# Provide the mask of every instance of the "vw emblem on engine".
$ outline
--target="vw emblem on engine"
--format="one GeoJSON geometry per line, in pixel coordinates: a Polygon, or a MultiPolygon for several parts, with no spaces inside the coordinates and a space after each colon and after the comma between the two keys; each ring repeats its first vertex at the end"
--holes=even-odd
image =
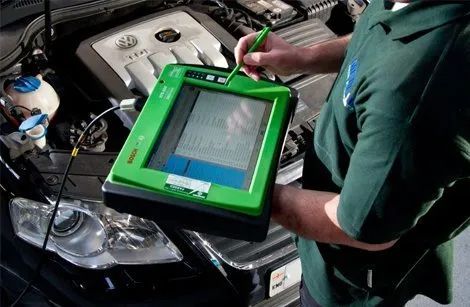
{"type": "Polygon", "coordinates": [[[137,39],[135,36],[131,35],[125,35],[123,36],[122,36],[115,41],[115,43],[119,48],[123,49],[127,49],[132,47],[136,45],[137,43],[137,39]]]}

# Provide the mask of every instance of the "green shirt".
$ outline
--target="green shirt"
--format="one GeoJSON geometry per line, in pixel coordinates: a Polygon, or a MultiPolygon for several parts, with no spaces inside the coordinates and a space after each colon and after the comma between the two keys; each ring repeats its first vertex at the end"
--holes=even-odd
{"type": "MultiPolygon", "coordinates": [[[[401,304],[420,292],[444,304],[451,299],[452,252],[450,239],[469,225],[470,211],[470,57],[470,4],[417,1],[396,12],[389,10],[391,4],[383,0],[374,0],[362,16],[357,25],[347,51],[345,61],[317,122],[314,144],[316,154],[331,176],[331,180],[340,192],[338,219],[342,229],[353,238],[368,243],[381,243],[399,239],[393,248],[386,251],[373,253],[342,246],[320,244],[300,237],[298,243],[305,283],[311,295],[323,306],[394,304],[401,304]]],[[[317,174],[304,170],[304,181],[317,174]]]]}

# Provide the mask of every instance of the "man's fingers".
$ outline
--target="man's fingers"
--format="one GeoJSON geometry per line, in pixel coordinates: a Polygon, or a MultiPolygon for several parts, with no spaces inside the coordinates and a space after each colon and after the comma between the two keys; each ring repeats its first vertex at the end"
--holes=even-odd
{"type": "Polygon", "coordinates": [[[248,76],[256,81],[259,81],[260,79],[260,73],[255,70],[255,71],[249,74],[248,76]]]}
{"type": "Polygon", "coordinates": [[[259,66],[260,66],[272,65],[273,58],[271,53],[267,52],[252,52],[254,53],[249,53],[244,56],[243,58],[243,62],[248,65],[259,66]]]}
{"type": "Polygon", "coordinates": [[[260,79],[260,75],[259,73],[254,66],[244,65],[242,69],[245,74],[251,78],[257,81],[260,79]]]}
{"type": "Polygon", "coordinates": [[[249,75],[252,71],[252,66],[250,66],[244,65],[241,69],[245,74],[249,75]]]}
{"type": "Polygon", "coordinates": [[[247,74],[249,76],[254,73],[256,72],[256,67],[252,66],[244,65],[243,68],[242,68],[246,75],[247,74]]]}
{"type": "Polygon", "coordinates": [[[237,64],[242,63],[246,64],[242,67],[242,71],[248,76],[257,81],[260,80],[260,73],[256,70],[256,66],[263,65],[258,63],[266,61],[269,56],[267,57],[264,55],[259,56],[262,52],[258,52],[252,53],[251,52],[247,63],[246,59],[248,50],[255,40],[258,33],[252,33],[245,36],[238,41],[237,45],[234,50],[234,53],[237,64]],[[253,56],[253,60],[251,59],[253,56]]]}
{"type": "Polygon", "coordinates": [[[235,57],[237,64],[241,63],[244,55],[246,54],[249,48],[255,40],[257,33],[252,33],[243,37],[238,41],[237,45],[234,50],[235,57]]]}

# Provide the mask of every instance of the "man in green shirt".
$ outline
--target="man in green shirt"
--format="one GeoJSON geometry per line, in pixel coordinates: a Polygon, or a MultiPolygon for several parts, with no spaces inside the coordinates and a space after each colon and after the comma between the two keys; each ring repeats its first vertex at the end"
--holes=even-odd
{"type": "Polygon", "coordinates": [[[441,303],[449,303],[451,299],[452,261],[452,239],[470,224],[470,5],[468,1],[413,1],[407,5],[395,5],[400,1],[373,0],[360,18],[352,37],[344,37],[307,48],[293,47],[272,33],[259,52],[245,54],[256,34],[243,37],[235,50],[236,60],[245,63],[244,71],[254,79],[260,78],[255,66],[262,66],[278,74],[340,72],[317,121],[313,147],[305,157],[303,190],[288,186],[276,186],[273,199],[273,219],[297,234],[297,244],[303,271],[302,304],[329,306],[372,306],[376,305],[401,306],[418,294],[424,294],[441,303]]]}

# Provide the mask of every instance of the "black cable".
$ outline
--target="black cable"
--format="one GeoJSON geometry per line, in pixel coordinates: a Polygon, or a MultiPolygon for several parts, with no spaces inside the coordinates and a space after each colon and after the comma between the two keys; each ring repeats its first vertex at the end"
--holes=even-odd
{"type": "Polygon", "coordinates": [[[28,108],[21,105],[15,105],[11,107],[14,108],[20,108],[25,110],[31,113],[32,113],[32,110],[28,108]]]}
{"type": "Polygon", "coordinates": [[[13,307],[17,305],[21,300],[30,288],[35,280],[39,275],[41,269],[46,259],[46,251],[47,245],[49,238],[54,222],[55,217],[59,207],[59,205],[65,185],[66,180],[72,164],[74,160],[78,153],[80,145],[93,125],[104,116],[110,112],[119,109],[119,106],[115,106],[106,110],[93,119],[87,126],[82,133],[78,139],[73,149],[65,171],[63,177],[61,185],[59,191],[49,223],[41,250],[42,254],[41,258],[34,272],[32,277],[26,286],[14,302],[9,307],[13,307]]]}
{"type": "Polygon", "coordinates": [[[7,113],[19,122],[20,122],[26,119],[25,118],[22,112],[17,111],[16,106],[14,105],[12,100],[10,96],[6,93],[5,88],[5,83],[10,80],[7,80],[6,78],[1,80],[0,85],[0,91],[2,102],[2,104],[7,113]]]}
{"type": "Polygon", "coordinates": [[[241,9],[233,8],[228,7],[223,1],[211,0],[209,2],[214,4],[218,7],[209,9],[210,14],[217,19],[221,19],[222,23],[228,24],[229,30],[235,31],[239,29],[243,25],[247,26],[250,28],[254,28],[255,25],[258,29],[264,27],[261,23],[250,17],[250,15],[245,11],[241,9]],[[233,30],[232,26],[236,29],[233,30]]]}
{"type": "Polygon", "coordinates": [[[8,78],[5,78],[1,80],[0,85],[0,93],[2,97],[6,97],[8,96],[5,90],[5,83],[10,80],[6,79],[8,78]]]}

